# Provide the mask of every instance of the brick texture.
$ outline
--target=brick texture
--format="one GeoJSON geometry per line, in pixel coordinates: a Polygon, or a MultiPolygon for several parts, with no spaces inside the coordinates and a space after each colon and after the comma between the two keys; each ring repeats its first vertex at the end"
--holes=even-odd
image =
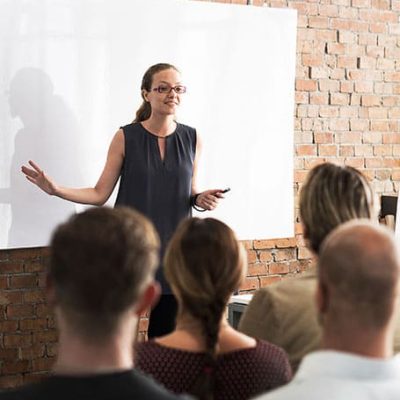
{"type": "MultiPolygon", "coordinates": [[[[298,204],[298,192],[310,169],[321,162],[329,161],[339,164],[352,165],[364,171],[379,195],[398,193],[400,181],[400,133],[398,119],[400,115],[399,95],[400,91],[400,29],[398,24],[400,13],[400,1],[378,0],[252,0],[252,6],[290,8],[298,10],[297,57],[295,91],[294,135],[295,145],[294,174],[295,204],[298,204]]],[[[57,334],[52,313],[43,293],[45,267],[48,256],[48,248],[0,251],[0,388],[12,387],[28,382],[35,382],[48,374],[57,352],[57,334]]],[[[295,238],[248,241],[244,243],[248,253],[248,275],[240,289],[244,291],[252,291],[308,269],[312,262],[312,256],[305,246],[301,225],[296,216],[295,225],[295,238]]],[[[143,315],[139,328],[139,340],[144,340],[149,316],[143,315]]],[[[220,0],[224,3],[248,4],[247,0],[220,0]]]]}

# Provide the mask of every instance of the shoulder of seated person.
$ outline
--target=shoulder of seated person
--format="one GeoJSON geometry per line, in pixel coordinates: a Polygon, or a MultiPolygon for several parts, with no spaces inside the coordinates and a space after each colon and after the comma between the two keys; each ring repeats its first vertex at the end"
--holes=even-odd
{"type": "Polygon", "coordinates": [[[257,345],[257,340],[247,335],[237,331],[224,336],[220,340],[220,346],[219,353],[224,354],[240,350],[243,350],[255,348],[257,345]]]}
{"type": "Polygon", "coordinates": [[[316,272],[314,269],[300,274],[284,278],[284,279],[262,288],[258,291],[263,292],[277,292],[285,290],[289,288],[298,287],[313,286],[316,284],[317,278],[316,272]]]}
{"type": "Polygon", "coordinates": [[[295,303],[301,300],[300,303],[307,302],[309,297],[313,297],[317,284],[316,276],[302,274],[302,276],[288,278],[282,281],[263,288],[255,292],[252,302],[251,301],[252,306],[264,304],[264,303],[270,307],[276,307],[280,308],[288,303],[290,304],[295,303]]]}

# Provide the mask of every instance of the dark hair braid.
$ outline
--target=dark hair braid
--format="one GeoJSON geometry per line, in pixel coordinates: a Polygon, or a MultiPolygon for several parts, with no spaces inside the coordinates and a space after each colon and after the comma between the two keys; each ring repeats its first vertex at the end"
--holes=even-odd
{"type": "Polygon", "coordinates": [[[187,301],[185,304],[189,312],[201,322],[202,333],[205,341],[206,351],[206,359],[204,367],[191,388],[190,393],[200,400],[213,400],[214,396],[215,380],[215,374],[217,347],[220,323],[225,307],[225,302],[217,301],[208,304],[197,302],[191,302],[187,301]]]}

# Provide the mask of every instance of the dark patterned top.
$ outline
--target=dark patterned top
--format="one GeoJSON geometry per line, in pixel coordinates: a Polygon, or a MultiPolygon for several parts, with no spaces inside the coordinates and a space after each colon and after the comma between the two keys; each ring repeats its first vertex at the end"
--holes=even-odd
{"type": "MultiPolygon", "coordinates": [[[[121,179],[115,205],[124,205],[132,207],[144,214],[154,223],[160,237],[161,245],[160,261],[165,253],[166,245],[180,222],[184,219],[191,216],[190,200],[193,170],[193,165],[195,157],[197,136],[194,128],[178,123],[175,131],[169,135],[165,137],[165,154],[162,160],[158,143],[158,137],[145,129],[141,123],[135,123],[122,127],[125,140],[125,155],[121,173],[121,179]]],[[[172,293],[163,275],[162,269],[160,266],[157,271],[157,280],[161,283],[163,294],[172,293]]]]}
{"type": "MultiPolygon", "coordinates": [[[[258,340],[254,348],[244,349],[222,354],[218,356],[215,372],[215,387],[214,400],[244,400],[280,386],[288,382],[292,374],[287,355],[282,349],[265,341],[258,340]]],[[[189,393],[196,379],[203,369],[206,362],[206,353],[193,352],[167,347],[152,341],[137,344],[136,367],[152,377],[171,391],[177,393],[189,393]]]]}

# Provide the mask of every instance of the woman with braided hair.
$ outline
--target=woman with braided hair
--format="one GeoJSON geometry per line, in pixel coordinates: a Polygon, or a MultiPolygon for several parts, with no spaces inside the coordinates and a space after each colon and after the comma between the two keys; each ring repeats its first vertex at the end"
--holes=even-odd
{"type": "Polygon", "coordinates": [[[166,277],[178,302],[178,313],[175,330],[171,334],[137,345],[136,366],[175,393],[190,393],[202,400],[237,399],[246,399],[284,384],[291,378],[291,371],[287,357],[283,350],[265,341],[257,340],[238,332],[228,325],[224,313],[230,296],[240,285],[246,273],[246,254],[233,232],[227,225],[213,218],[192,218],[184,221],[179,226],[167,248],[164,263],[166,277]]]}

